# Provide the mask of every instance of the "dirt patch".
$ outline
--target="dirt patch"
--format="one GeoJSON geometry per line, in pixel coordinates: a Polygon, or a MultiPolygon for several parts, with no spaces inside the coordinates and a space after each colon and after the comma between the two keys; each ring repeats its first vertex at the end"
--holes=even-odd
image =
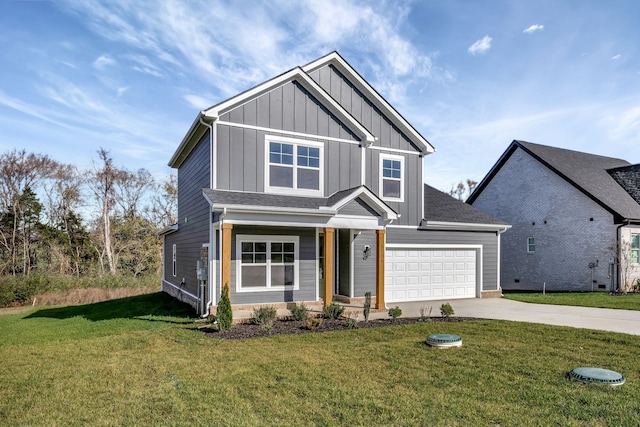
{"type": "MultiPolygon", "coordinates": [[[[210,338],[231,339],[245,339],[268,336],[326,332],[353,329],[348,326],[346,319],[338,319],[336,320],[324,319],[320,325],[316,328],[310,329],[306,327],[304,322],[300,321],[286,320],[276,320],[270,330],[265,329],[259,325],[251,323],[242,323],[236,324],[230,329],[223,331],[212,330],[212,327],[202,327],[206,331],[205,335],[210,338]]],[[[358,322],[356,328],[371,328],[395,325],[403,325],[420,323],[418,318],[390,318],[388,319],[375,319],[358,322]]],[[[429,320],[431,322],[459,322],[463,321],[478,320],[473,318],[452,318],[448,319],[436,317],[429,320]]]]}

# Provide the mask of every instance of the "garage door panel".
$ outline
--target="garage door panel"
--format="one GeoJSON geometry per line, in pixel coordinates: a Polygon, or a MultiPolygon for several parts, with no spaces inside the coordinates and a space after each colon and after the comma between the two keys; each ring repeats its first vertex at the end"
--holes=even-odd
{"type": "Polygon", "coordinates": [[[450,298],[463,298],[476,297],[476,251],[463,249],[459,250],[437,250],[431,249],[405,250],[386,250],[385,299],[390,302],[411,301],[450,298]]]}

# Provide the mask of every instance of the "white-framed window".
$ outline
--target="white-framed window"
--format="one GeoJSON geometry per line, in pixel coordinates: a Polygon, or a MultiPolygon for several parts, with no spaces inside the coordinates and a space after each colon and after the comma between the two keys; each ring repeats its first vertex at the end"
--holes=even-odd
{"type": "Polygon", "coordinates": [[[631,263],[634,264],[639,264],[640,262],[640,234],[631,234],[631,263]]]}
{"type": "Polygon", "coordinates": [[[529,253],[533,253],[536,251],[535,238],[533,237],[528,237],[527,240],[527,252],[529,253]]]}
{"type": "Polygon", "coordinates": [[[293,193],[305,195],[322,195],[324,175],[323,158],[324,144],[317,142],[293,139],[284,137],[266,136],[265,141],[266,164],[265,169],[265,191],[275,193],[293,193]]]}
{"type": "Polygon", "coordinates": [[[172,273],[173,277],[176,277],[177,273],[177,248],[176,244],[173,244],[172,247],[172,273]]]}
{"type": "Polygon", "coordinates": [[[404,158],[405,157],[387,154],[380,154],[380,180],[379,180],[380,196],[383,200],[403,202],[404,196],[404,158]]]}
{"type": "Polygon", "coordinates": [[[298,279],[299,273],[299,236],[244,235],[236,236],[237,292],[274,291],[287,289],[296,290],[300,287],[298,279]]]}

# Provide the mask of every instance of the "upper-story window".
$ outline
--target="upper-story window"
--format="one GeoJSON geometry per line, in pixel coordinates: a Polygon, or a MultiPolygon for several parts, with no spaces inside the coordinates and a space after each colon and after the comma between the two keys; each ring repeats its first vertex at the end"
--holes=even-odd
{"type": "Polygon", "coordinates": [[[529,253],[533,253],[536,251],[536,247],[535,238],[533,237],[528,237],[527,240],[527,252],[529,253]]]}
{"type": "Polygon", "coordinates": [[[380,154],[380,181],[379,185],[380,191],[380,195],[383,200],[403,202],[404,196],[404,157],[386,154],[380,154]]]}
{"type": "Polygon", "coordinates": [[[631,237],[631,263],[636,264],[640,263],[640,234],[632,234],[631,237]]]}
{"type": "Polygon", "coordinates": [[[265,170],[265,191],[268,192],[316,195],[323,195],[323,144],[315,142],[279,137],[266,137],[267,164],[265,170]]]}

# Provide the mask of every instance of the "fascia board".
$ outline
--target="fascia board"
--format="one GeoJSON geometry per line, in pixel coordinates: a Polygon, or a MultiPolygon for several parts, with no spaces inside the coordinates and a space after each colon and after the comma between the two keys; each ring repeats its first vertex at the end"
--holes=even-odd
{"type": "Polygon", "coordinates": [[[198,129],[202,126],[200,121],[204,116],[204,112],[199,112],[199,113],[183,138],[183,139],[168,163],[168,167],[169,166],[173,168],[178,168],[186,158],[197,142],[198,141],[193,142],[194,136],[197,132],[198,129]]]}
{"type": "Polygon", "coordinates": [[[332,53],[308,64],[303,66],[303,70],[308,73],[320,68],[328,64],[334,65],[343,73],[353,78],[353,82],[361,92],[367,94],[373,98],[377,105],[391,120],[394,124],[405,131],[416,142],[423,148],[421,154],[426,155],[433,153],[437,150],[414,128],[354,69],[336,52],[332,53]]]}
{"type": "Polygon", "coordinates": [[[302,208],[280,207],[249,205],[231,205],[225,204],[225,205],[213,203],[210,202],[212,210],[216,211],[220,211],[226,208],[227,212],[246,213],[250,213],[257,212],[279,214],[294,213],[311,216],[333,216],[337,214],[337,211],[330,209],[314,209],[302,208]]]}
{"type": "Polygon", "coordinates": [[[511,228],[511,225],[484,224],[470,223],[442,222],[443,221],[425,221],[420,227],[420,229],[435,230],[450,230],[473,231],[496,231],[503,232],[511,228]]]}
{"type": "Polygon", "coordinates": [[[301,84],[311,93],[322,102],[323,106],[351,128],[364,142],[372,143],[376,138],[343,107],[337,102],[299,67],[296,67],[288,72],[257,86],[215,106],[203,112],[205,116],[217,118],[231,109],[239,106],[290,81],[296,80],[301,84]]]}
{"type": "Polygon", "coordinates": [[[369,190],[366,187],[362,186],[342,199],[332,205],[331,209],[337,211],[351,201],[359,197],[363,198],[373,207],[384,213],[386,219],[392,219],[394,220],[398,218],[397,213],[394,211],[377,197],[369,190]]]}

